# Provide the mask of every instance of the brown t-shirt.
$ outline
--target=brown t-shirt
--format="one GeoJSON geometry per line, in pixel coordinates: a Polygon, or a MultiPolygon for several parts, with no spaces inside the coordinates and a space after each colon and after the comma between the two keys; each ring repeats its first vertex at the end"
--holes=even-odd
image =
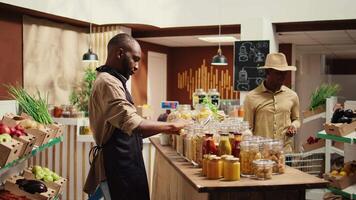
{"type": "MultiPolygon", "coordinates": [[[[98,74],[93,86],[92,93],[89,102],[89,117],[90,125],[95,141],[98,146],[103,146],[110,138],[116,128],[120,129],[127,134],[132,134],[133,130],[138,127],[143,120],[137,113],[135,106],[129,102],[126,98],[125,90],[122,82],[115,77],[106,72],[102,72],[98,74]]],[[[88,194],[92,194],[100,183],[101,182],[106,180],[102,151],[100,151],[92,164],[88,175],[84,189],[88,194]]]]}

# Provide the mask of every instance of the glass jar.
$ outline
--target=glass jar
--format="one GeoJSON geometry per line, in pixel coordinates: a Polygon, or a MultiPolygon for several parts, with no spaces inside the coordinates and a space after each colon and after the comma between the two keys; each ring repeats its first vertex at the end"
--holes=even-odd
{"type": "Polygon", "coordinates": [[[281,174],[285,173],[285,157],[283,149],[283,142],[280,140],[274,140],[266,142],[263,145],[263,158],[271,160],[275,162],[275,164],[273,167],[273,173],[276,174],[281,174]]]}
{"type": "Polygon", "coordinates": [[[199,104],[203,103],[203,101],[207,96],[206,92],[203,89],[199,88],[198,90],[197,88],[193,94],[192,99],[192,104],[195,109],[196,107],[196,105],[199,104]]]}
{"type": "Polygon", "coordinates": [[[202,172],[203,176],[207,176],[207,170],[208,160],[213,157],[217,155],[212,155],[206,154],[203,156],[202,165],[202,172]]]}
{"type": "Polygon", "coordinates": [[[188,127],[186,132],[188,133],[185,135],[183,143],[184,155],[188,160],[192,160],[192,155],[191,153],[193,136],[194,132],[194,129],[192,127],[188,127]]]}
{"type": "Polygon", "coordinates": [[[238,133],[234,133],[233,136],[234,136],[230,141],[231,146],[232,150],[232,152],[231,150],[233,156],[237,158],[239,158],[240,154],[240,143],[242,139],[242,135],[238,133]]]}
{"type": "MultiPolygon", "coordinates": [[[[234,158],[233,157],[232,155],[225,155],[227,154],[223,155],[220,156],[223,162],[223,167],[224,166],[226,161],[226,159],[230,158],[234,158]]],[[[223,168],[224,171],[224,167],[223,168]]],[[[223,173],[224,173],[225,172],[223,172],[223,173]]]]}
{"type": "Polygon", "coordinates": [[[256,160],[261,159],[261,154],[259,151],[259,145],[257,142],[251,141],[242,141],[240,144],[240,154],[241,172],[242,176],[249,177],[252,175],[253,175],[254,170],[253,169],[253,161],[256,160]]]}
{"type": "Polygon", "coordinates": [[[208,98],[209,102],[216,106],[218,109],[220,105],[220,93],[216,90],[218,89],[209,89],[208,94],[208,98]]]}
{"type": "Polygon", "coordinates": [[[262,180],[271,179],[272,177],[272,170],[274,163],[273,161],[264,159],[258,159],[260,160],[256,160],[253,162],[254,168],[254,175],[258,180],[262,180]]]}
{"type": "Polygon", "coordinates": [[[231,155],[232,150],[231,145],[229,140],[229,136],[228,132],[221,132],[220,134],[219,151],[220,152],[218,152],[220,156],[223,155],[231,155]]]}
{"type": "Polygon", "coordinates": [[[204,136],[201,128],[197,128],[193,131],[195,132],[195,136],[194,138],[196,150],[195,153],[195,158],[193,158],[194,162],[199,166],[202,166],[202,159],[204,154],[203,153],[203,146],[204,136]]]}
{"type": "Polygon", "coordinates": [[[240,118],[244,118],[244,112],[245,114],[243,106],[240,106],[238,110],[238,117],[240,118]]]}
{"type": "Polygon", "coordinates": [[[207,167],[207,178],[210,179],[219,179],[223,177],[223,162],[220,157],[215,156],[211,156],[208,158],[207,167]]]}
{"type": "Polygon", "coordinates": [[[183,144],[184,139],[186,132],[185,134],[186,130],[184,129],[182,129],[179,135],[175,135],[176,137],[176,151],[179,155],[183,155],[184,151],[184,142],[183,144]]]}
{"type": "Polygon", "coordinates": [[[245,121],[244,120],[241,124],[242,142],[243,141],[248,139],[245,138],[250,138],[254,135],[253,134],[250,128],[249,122],[245,121]]]}
{"type": "Polygon", "coordinates": [[[178,111],[179,113],[178,118],[184,120],[192,120],[192,116],[191,105],[187,104],[180,104],[178,107],[178,111]]]}
{"type": "Polygon", "coordinates": [[[235,181],[240,180],[240,166],[239,159],[237,158],[231,157],[227,157],[224,163],[223,175],[225,180],[228,181],[235,181]]]}
{"type": "Polygon", "coordinates": [[[213,138],[213,134],[211,133],[205,133],[205,135],[203,145],[203,155],[206,154],[210,154],[217,155],[218,151],[216,146],[215,144],[215,140],[213,138]]]}

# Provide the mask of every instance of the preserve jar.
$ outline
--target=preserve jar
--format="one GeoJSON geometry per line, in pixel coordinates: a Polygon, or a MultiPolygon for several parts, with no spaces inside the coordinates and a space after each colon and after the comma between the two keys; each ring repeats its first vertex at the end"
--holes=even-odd
{"type": "Polygon", "coordinates": [[[223,155],[231,155],[232,149],[231,150],[231,145],[229,140],[229,136],[228,132],[221,132],[220,134],[219,151],[220,152],[218,152],[220,156],[223,155]]]}
{"type": "Polygon", "coordinates": [[[207,178],[210,179],[218,179],[222,178],[223,174],[222,175],[223,169],[223,162],[220,157],[214,156],[210,156],[207,163],[207,178]]]}
{"type": "Polygon", "coordinates": [[[240,167],[239,158],[229,157],[225,159],[223,172],[224,178],[225,180],[230,181],[235,181],[240,180],[240,167]]]}
{"type": "Polygon", "coordinates": [[[253,175],[253,161],[261,158],[262,157],[260,152],[259,151],[259,144],[258,142],[250,141],[242,141],[240,144],[240,155],[241,171],[241,175],[247,177],[251,177],[249,176],[253,175]]]}
{"type": "Polygon", "coordinates": [[[218,151],[217,153],[217,148],[215,144],[215,139],[214,141],[213,134],[209,132],[207,133],[205,133],[205,135],[203,145],[203,155],[206,154],[210,154],[217,155],[218,151]]]}
{"type": "Polygon", "coordinates": [[[261,180],[271,179],[272,177],[272,170],[274,163],[273,161],[264,159],[258,159],[253,162],[254,168],[254,175],[256,179],[261,180]]]}
{"type": "Polygon", "coordinates": [[[273,167],[273,173],[276,174],[281,174],[285,173],[285,157],[283,149],[283,142],[280,140],[273,140],[271,141],[265,142],[263,145],[263,152],[262,154],[264,159],[268,159],[274,161],[275,163],[275,165],[273,167]]]}

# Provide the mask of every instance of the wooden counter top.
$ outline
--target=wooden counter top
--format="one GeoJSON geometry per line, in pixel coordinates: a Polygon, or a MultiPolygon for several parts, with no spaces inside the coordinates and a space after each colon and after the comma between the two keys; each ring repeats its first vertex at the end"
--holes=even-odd
{"type": "Polygon", "coordinates": [[[327,186],[327,181],[308,174],[295,169],[290,167],[286,167],[286,173],[279,175],[274,175],[271,180],[255,180],[248,178],[243,178],[242,176],[240,181],[209,180],[201,175],[201,168],[197,168],[180,156],[176,152],[172,147],[168,146],[162,146],[159,142],[159,138],[150,138],[151,143],[155,146],[157,150],[176,170],[180,174],[199,192],[226,191],[255,191],[281,189],[300,189],[323,188],[327,186]]]}

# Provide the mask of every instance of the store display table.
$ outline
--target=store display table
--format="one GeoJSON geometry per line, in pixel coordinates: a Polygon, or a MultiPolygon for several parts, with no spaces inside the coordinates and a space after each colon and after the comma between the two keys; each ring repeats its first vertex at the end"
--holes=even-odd
{"type": "Polygon", "coordinates": [[[201,200],[205,199],[214,200],[222,199],[226,200],[233,199],[289,199],[305,199],[305,190],[315,188],[323,188],[327,186],[327,181],[321,179],[292,168],[287,166],[285,174],[273,176],[271,180],[264,181],[247,178],[243,178],[239,181],[224,181],[223,179],[217,180],[209,180],[205,177],[201,176],[201,169],[193,166],[178,154],[169,146],[161,146],[158,138],[151,138],[151,142],[156,149],[153,183],[152,200],[171,199],[171,200],[180,199],[189,200],[187,199],[201,200]]]}

